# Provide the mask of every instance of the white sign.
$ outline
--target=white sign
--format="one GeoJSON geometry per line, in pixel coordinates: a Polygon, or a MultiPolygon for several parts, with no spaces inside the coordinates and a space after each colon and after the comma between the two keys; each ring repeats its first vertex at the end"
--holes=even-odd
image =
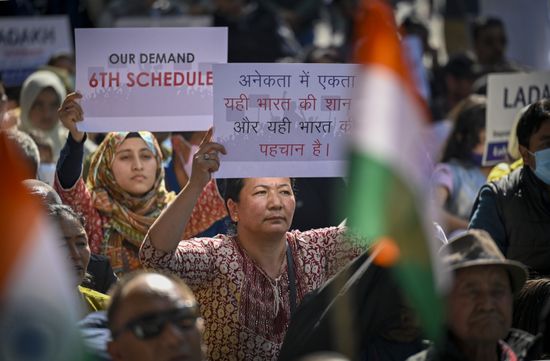
{"type": "Polygon", "coordinates": [[[513,126],[513,122],[518,112],[525,106],[537,101],[542,98],[550,98],[550,72],[540,72],[536,73],[522,73],[490,74],[488,78],[488,96],[485,151],[483,164],[487,165],[491,165],[505,160],[507,151],[508,139],[513,126]]]}
{"type": "Polygon", "coordinates": [[[80,130],[96,132],[149,130],[150,131],[175,131],[207,130],[212,124],[212,108],[213,84],[212,63],[223,63],[227,62],[227,28],[145,28],[101,29],[76,29],[75,36],[77,73],[76,78],[76,89],[84,95],[81,103],[84,113],[84,120],[79,127],[80,130]]]}
{"type": "Polygon", "coordinates": [[[216,174],[216,178],[282,176],[289,177],[340,177],[346,174],[347,157],[346,150],[347,138],[352,129],[351,111],[353,90],[358,83],[359,65],[339,64],[217,64],[213,67],[216,84],[214,91],[215,140],[224,145],[228,154],[222,157],[220,170],[216,174]]]}
{"type": "Polygon", "coordinates": [[[68,18],[64,16],[43,16],[39,17],[0,17],[0,69],[5,86],[18,86],[22,84],[26,77],[39,67],[46,64],[52,55],[64,53],[73,54],[73,49],[68,18]]]}
{"type": "Polygon", "coordinates": [[[115,27],[121,28],[136,27],[206,27],[213,26],[214,20],[212,15],[176,15],[174,16],[168,16],[156,17],[142,16],[122,17],[115,20],[115,27]]]}

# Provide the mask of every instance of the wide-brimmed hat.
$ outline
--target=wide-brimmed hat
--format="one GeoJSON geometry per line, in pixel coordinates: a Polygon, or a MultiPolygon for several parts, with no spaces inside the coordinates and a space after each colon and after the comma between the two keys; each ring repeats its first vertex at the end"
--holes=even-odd
{"type": "Polygon", "coordinates": [[[528,275],[526,267],[522,263],[506,259],[500,251],[492,238],[486,231],[480,230],[468,230],[468,231],[450,240],[449,243],[443,246],[440,251],[444,264],[452,271],[470,267],[495,265],[503,267],[509,273],[513,294],[519,292],[526,280],[528,275]]]}

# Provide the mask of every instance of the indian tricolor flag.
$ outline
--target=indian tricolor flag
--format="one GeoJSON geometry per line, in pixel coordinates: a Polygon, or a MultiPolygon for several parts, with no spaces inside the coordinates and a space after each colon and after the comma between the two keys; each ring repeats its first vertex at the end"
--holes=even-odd
{"type": "Polygon", "coordinates": [[[76,290],[72,276],[74,271],[66,265],[67,260],[61,253],[59,238],[49,224],[38,200],[33,198],[20,182],[27,176],[21,158],[4,134],[0,132],[0,312],[0,361],[25,361],[82,360],[83,356],[80,337],[76,328],[76,321],[81,317],[76,290]]]}
{"type": "Polygon", "coordinates": [[[436,338],[439,334],[442,317],[442,305],[436,288],[431,256],[434,250],[429,241],[431,237],[430,224],[426,221],[428,214],[426,192],[430,169],[424,146],[422,129],[429,123],[427,109],[416,89],[403,52],[392,11],[384,0],[365,0],[359,5],[356,26],[355,62],[362,64],[361,80],[356,99],[354,130],[352,136],[350,174],[350,198],[348,202],[348,224],[352,230],[372,241],[386,245],[378,258],[379,264],[393,265],[406,296],[417,311],[428,337],[436,338]]]}

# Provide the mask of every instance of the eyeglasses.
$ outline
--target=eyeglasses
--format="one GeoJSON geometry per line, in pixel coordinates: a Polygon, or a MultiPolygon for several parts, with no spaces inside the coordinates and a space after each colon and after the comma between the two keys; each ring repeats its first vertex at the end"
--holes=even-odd
{"type": "Polygon", "coordinates": [[[163,312],[146,314],[128,322],[127,324],[117,331],[112,332],[112,338],[114,339],[124,332],[127,331],[131,331],[138,339],[145,340],[156,337],[162,333],[167,323],[171,323],[183,331],[189,330],[195,326],[197,320],[200,316],[199,308],[197,304],[192,304],[194,305],[181,307],[163,312]]]}

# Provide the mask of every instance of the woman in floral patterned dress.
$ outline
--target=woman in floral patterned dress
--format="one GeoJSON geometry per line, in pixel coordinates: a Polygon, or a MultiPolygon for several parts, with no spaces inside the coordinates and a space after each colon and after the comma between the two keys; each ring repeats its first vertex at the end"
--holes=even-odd
{"type": "Polygon", "coordinates": [[[288,325],[291,313],[307,293],[319,287],[330,277],[362,251],[346,240],[344,227],[334,227],[305,231],[289,231],[295,207],[294,192],[290,178],[253,178],[228,180],[225,197],[230,216],[236,227],[235,235],[219,235],[213,238],[196,238],[182,241],[180,236],[188,221],[192,210],[203,186],[210,181],[211,174],[220,167],[219,153],[225,153],[224,146],[208,141],[213,131],[209,131],[194,158],[191,178],[184,189],[153,224],[140,250],[140,259],[145,266],[174,273],[183,278],[193,290],[199,302],[206,329],[204,334],[210,360],[276,360],[288,325]]]}
{"type": "MultiPolygon", "coordinates": [[[[175,194],[165,189],[161,150],[154,136],[149,132],[115,132],[109,133],[92,156],[87,183],[82,178],[83,144],[87,135],[76,128],[76,124],[83,119],[83,112],[77,101],[81,96],[75,92],[66,97],[58,112],[60,120],[70,132],[57,165],[55,187],[64,202],[86,217],[86,228],[92,252],[108,256],[114,271],[119,275],[141,267],[138,256],[139,248],[149,228],[167,204],[175,198],[175,194]]],[[[205,230],[214,222],[224,217],[226,213],[225,208],[214,181],[210,181],[202,191],[190,221],[182,235],[189,237],[205,230]]]]}

